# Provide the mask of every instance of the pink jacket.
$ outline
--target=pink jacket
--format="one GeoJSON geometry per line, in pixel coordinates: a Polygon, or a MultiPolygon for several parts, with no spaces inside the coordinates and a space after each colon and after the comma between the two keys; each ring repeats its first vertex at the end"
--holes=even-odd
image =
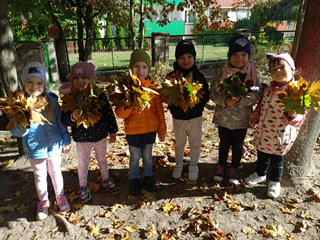
{"type": "Polygon", "coordinates": [[[273,81],[270,87],[268,87],[264,90],[263,95],[261,100],[254,111],[249,117],[249,119],[254,119],[257,123],[254,134],[255,139],[254,144],[258,150],[268,154],[281,155],[285,155],[289,151],[292,146],[305,119],[305,115],[298,114],[295,118],[289,118],[287,112],[283,110],[282,105],[278,96],[278,91],[285,89],[287,85],[282,87],[278,87],[273,81]]]}

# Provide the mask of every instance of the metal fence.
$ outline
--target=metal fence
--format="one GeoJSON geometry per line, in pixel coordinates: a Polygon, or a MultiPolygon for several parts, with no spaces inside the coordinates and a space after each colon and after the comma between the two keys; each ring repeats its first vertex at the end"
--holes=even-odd
{"type": "MultiPolygon", "coordinates": [[[[228,41],[235,33],[213,34],[209,34],[187,35],[169,35],[169,62],[170,66],[175,60],[175,48],[178,42],[183,39],[192,41],[195,46],[197,54],[196,59],[196,63],[203,63],[227,60],[228,46],[228,41]]],[[[127,69],[129,64],[130,58],[132,51],[132,40],[128,38],[107,38],[104,39],[95,39],[94,42],[92,56],[92,60],[98,65],[98,71],[104,71],[120,69],[127,69]]],[[[279,45],[286,41],[293,42],[294,35],[294,31],[273,32],[251,32],[251,36],[256,36],[256,45],[279,45]]],[[[69,62],[69,66],[71,66],[78,61],[78,48],[76,39],[67,40],[66,39],[66,45],[69,62]]],[[[151,37],[145,37],[144,44],[144,49],[151,57],[151,37]]],[[[140,39],[137,39],[138,43],[140,39]]]]}

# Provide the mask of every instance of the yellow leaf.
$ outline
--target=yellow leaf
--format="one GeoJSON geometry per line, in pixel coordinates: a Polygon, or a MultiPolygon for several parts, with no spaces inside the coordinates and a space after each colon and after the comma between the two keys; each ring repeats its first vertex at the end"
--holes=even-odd
{"type": "Polygon", "coordinates": [[[95,236],[100,234],[100,228],[97,226],[93,225],[89,227],[89,235],[95,236]]]}
{"type": "Polygon", "coordinates": [[[127,227],[126,230],[130,232],[135,232],[139,229],[135,226],[129,226],[131,227],[127,227]]]}
{"type": "Polygon", "coordinates": [[[4,169],[9,167],[14,163],[14,159],[9,159],[11,160],[8,160],[4,163],[6,164],[3,164],[1,169],[4,169]]]}
{"type": "Polygon", "coordinates": [[[164,212],[168,213],[169,212],[173,211],[175,207],[175,206],[170,203],[166,203],[163,207],[164,212]]]}
{"type": "Polygon", "coordinates": [[[75,208],[78,209],[82,209],[83,207],[83,205],[79,203],[79,204],[74,205],[75,208]]]}
{"type": "Polygon", "coordinates": [[[155,229],[153,224],[152,224],[150,229],[147,229],[146,233],[145,234],[146,238],[151,238],[156,237],[157,233],[156,229],[155,229]]]}
{"type": "Polygon", "coordinates": [[[290,206],[296,208],[297,208],[297,206],[293,204],[289,203],[285,203],[285,205],[290,206]]]}
{"type": "Polygon", "coordinates": [[[311,211],[305,211],[305,212],[301,214],[301,217],[305,218],[303,219],[311,220],[315,220],[314,216],[313,218],[312,215],[311,211]]]}
{"type": "Polygon", "coordinates": [[[19,196],[20,195],[20,191],[17,191],[15,194],[15,196],[19,196]]]}
{"type": "Polygon", "coordinates": [[[13,205],[11,204],[10,204],[6,206],[1,206],[0,208],[0,212],[3,211],[8,211],[13,212],[15,209],[16,208],[18,207],[18,204],[13,205]]]}
{"type": "Polygon", "coordinates": [[[74,223],[74,224],[78,224],[82,217],[83,213],[81,213],[78,211],[74,213],[71,213],[69,218],[68,221],[74,223]]]}
{"type": "Polygon", "coordinates": [[[21,205],[17,208],[17,212],[18,210],[20,214],[23,214],[28,211],[29,207],[29,205],[26,205],[26,206],[23,204],[21,205]]]}
{"type": "Polygon", "coordinates": [[[33,238],[33,240],[37,240],[39,237],[40,236],[36,234],[33,238]]]}
{"type": "Polygon", "coordinates": [[[50,232],[55,233],[53,232],[57,232],[59,227],[57,227],[49,231],[50,232]]]}
{"type": "Polygon", "coordinates": [[[253,234],[254,232],[254,230],[250,227],[244,227],[243,229],[243,233],[244,232],[249,235],[249,234],[253,234]]]}
{"type": "Polygon", "coordinates": [[[94,182],[89,182],[89,187],[87,188],[91,191],[96,192],[100,189],[100,185],[98,184],[92,183],[94,182]]]}
{"type": "Polygon", "coordinates": [[[0,223],[4,222],[5,220],[2,214],[0,214],[0,223]]]}
{"type": "Polygon", "coordinates": [[[197,198],[193,201],[200,202],[204,200],[205,199],[201,198],[197,198]]]}
{"type": "Polygon", "coordinates": [[[74,200],[80,197],[79,195],[76,195],[76,192],[72,192],[69,196],[68,198],[68,202],[71,203],[73,203],[74,200]]]}
{"type": "Polygon", "coordinates": [[[296,212],[298,210],[295,208],[290,208],[284,207],[286,208],[281,207],[280,208],[283,212],[291,214],[296,212]]]}

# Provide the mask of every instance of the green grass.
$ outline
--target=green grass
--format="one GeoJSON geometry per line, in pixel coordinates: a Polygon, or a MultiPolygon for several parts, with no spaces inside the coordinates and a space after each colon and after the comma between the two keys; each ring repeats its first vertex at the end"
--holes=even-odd
{"type": "MultiPolygon", "coordinates": [[[[117,69],[127,69],[129,64],[130,59],[131,51],[115,51],[111,52],[104,51],[92,52],[92,60],[96,63],[98,67],[98,71],[103,71],[117,69]]],[[[197,54],[196,59],[196,63],[199,63],[215,61],[227,60],[227,55],[228,47],[214,47],[210,45],[199,45],[195,47],[197,54]]],[[[169,64],[172,65],[175,60],[175,46],[169,46],[169,64]]],[[[70,67],[78,61],[78,54],[69,54],[69,59],[70,67]]],[[[146,52],[151,56],[151,50],[146,52]]]]}

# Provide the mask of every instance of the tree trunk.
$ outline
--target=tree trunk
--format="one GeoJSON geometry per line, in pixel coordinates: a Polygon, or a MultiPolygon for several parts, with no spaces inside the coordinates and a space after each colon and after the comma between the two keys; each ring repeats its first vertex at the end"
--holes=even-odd
{"type": "Polygon", "coordinates": [[[57,40],[55,42],[56,52],[59,72],[60,82],[67,82],[68,68],[67,57],[66,53],[67,49],[66,50],[65,43],[63,29],[60,22],[59,21],[56,16],[52,13],[52,19],[54,20],[55,24],[59,31],[59,36],[57,40]]]}
{"type": "MultiPolygon", "coordinates": [[[[309,186],[308,175],[310,173],[312,166],[312,156],[314,148],[320,129],[320,111],[316,111],[312,108],[307,115],[306,121],[301,128],[298,136],[291,150],[286,154],[285,159],[284,179],[283,183],[296,186],[301,185],[305,187],[309,186]]],[[[310,81],[319,80],[320,76],[320,69],[319,65],[320,61],[320,44],[319,46],[320,38],[320,5],[318,0],[306,0],[306,11],[299,43],[296,60],[295,62],[297,67],[301,67],[302,71],[302,77],[306,80],[310,81]]]]}
{"type": "Polygon", "coordinates": [[[140,38],[141,36],[140,43],[140,49],[143,49],[144,41],[144,0],[141,0],[140,3],[140,38]]]}
{"type": "Polygon", "coordinates": [[[136,48],[136,37],[134,29],[134,0],[130,0],[130,19],[131,17],[130,22],[130,28],[132,36],[132,50],[134,51],[136,48]]]}
{"type": "Polygon", "coordinates": [[[295,36],[293,44],[292,49],[291,55],[293,59],[296,59],[297,52],[299,45],[300,38],[303,24],[305,18],[306,4],[306,0],[301,0],[300,2],[299,13],[296,27],[295,32],[295,36]]]}
{"type": "Polygon", "coordinates": [[[89,3],[86,7],[86,16],[85,20],[86,32],[86,40],[84,56],[84,61],[93,59],[92,58],[92,47],[94,42],[93,37],[93,14],[92,5],[90,4],[89,3]]]}
{"type": "Polygon", "coordinates": [[[15,56],[16,52],[15,51],[13,35],[11,30],[11,26],[9,21],[7,11],[6,4],[5,0],[0,0],[0,79],[3,83],[5,92],[9,91],[15,91],[18,87],[17,73],[15,63],[15,56]]]}

